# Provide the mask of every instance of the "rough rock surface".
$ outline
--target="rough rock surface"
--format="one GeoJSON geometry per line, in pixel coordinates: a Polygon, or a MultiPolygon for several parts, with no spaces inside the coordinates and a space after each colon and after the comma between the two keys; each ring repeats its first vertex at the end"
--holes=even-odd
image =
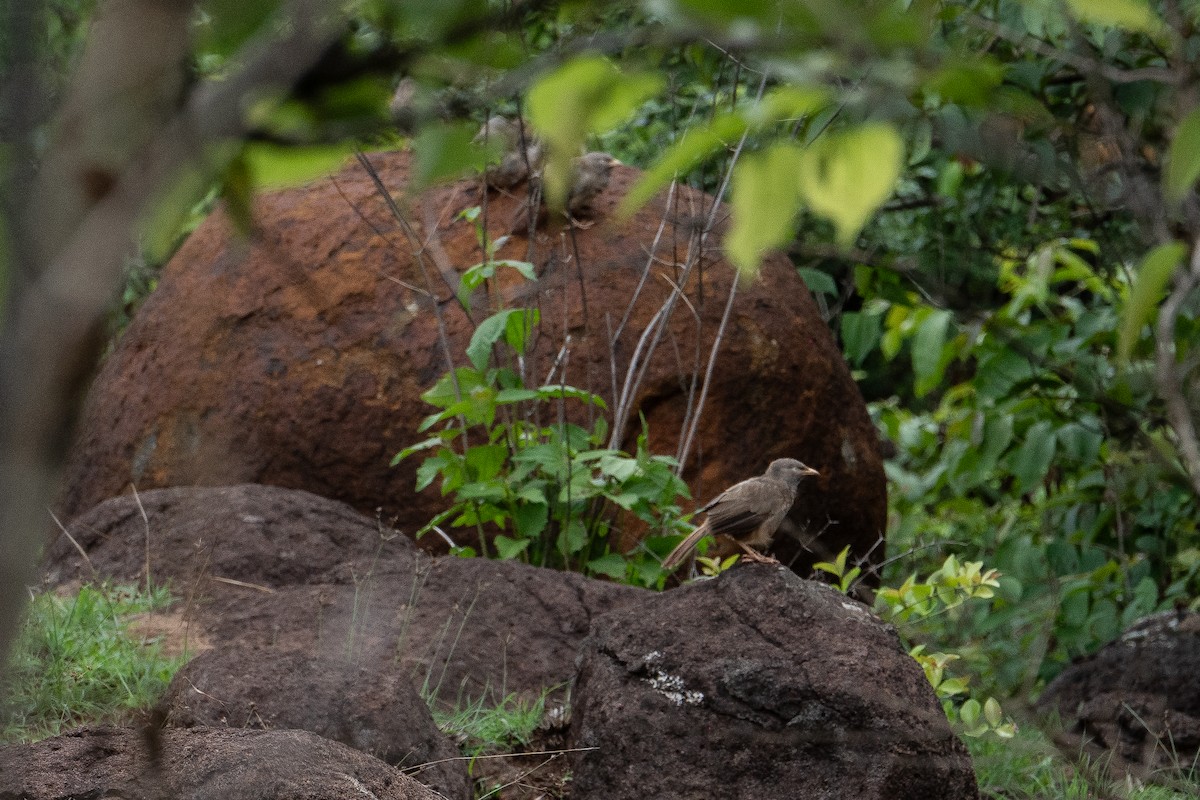
{"type": "Polygon", "coordinates": [[[188,598],[185,609],[196,636],[217,646],[230,643],[315,655],[381,669],[395,660],[415,682],[453,703],[458,697],[502,699],[509,692],[537,694],[549,686],[565,686],[572,678],[577,651],[594,614],[641,600],[647,591],[591,580],[579,575],[484,559],[432,558],[416,550],[409,541],[343,505],[302,491],[258,486],[158,489],[109,500],[68,526],[71,536],[88,555],[86,562],[64,533],[51,545],[44,573],[51,586],[91,576],[136,582],[143,578],[148,534],[151,574],[156,582],[171,580],[178,595],[188,598]]]}
{"type": "Polygon", "coordinates": [[[697,582],[597,618],[583,650],[572,698],[571,747],[596,749],[574,754],[572,798],[718,797],[727,798],[853,798],[857,800],[962,800],[979,797],[969,755],[952,733],[936,698],[918,665],[904,652],[895,633],[860,605],[826,586],[803,580],[778,567],[744,565],[709,581],[697,582]]]}
{"type": "Polygon", "coordinates": [[[288,729],[306,730],[386,761],[452,800],[472,797],[466,762],[457,747],[436,727],[426,705],[407,678],[394,669],[382,669],[378,665],[362,666],[338,660],[266,649],[222,647],[197,656],[176,674],[160,706],[170,727],[222,727],[271,730],[288,729]]]}
{"type": "Polygon", "coordinates": [[[360,800],[368,796],[386,800],[436,800],[437,794],[378,759],[304,731],[263,731],[198,728],[187,730],[162,730],[156,740],[137,730],[117,728],[82,728],[35,744],[0,746],[0,797],[26,800],[62,800],[66,798],[120,798],[124,800],[213,800],[360,800]],[[150,746],[157,745],[158,759],[154,759],[150,746]]]}
{"type": "MultiPolygon", "coordinates": [[[[448,367],[429,295],[437,296],[451,354],[460,362],[474,326],[490,303],[540,307],[543,321],[525,364],[532,380],[562,381],[600,393],[615,410],[643,334],[679,286],[687,302],[675,302],[662,335],[645,337],[653,347],[643,379],[630,392],[621,444],[631,450],[644,413],[655,452],[675,454],[735,278],[718,245],[728,211],[717,209],[714,235],[701,244],[697,235],[712,210],[712,198],[684,187],[661,195],[627,221],[619,222],[612,210],[641,172],[617,166],[607,190],[594,202],[594,226],[569,229],[554,221],[531,237],[515,229],[496,256],[530,261],[539,282],[522,286],[507,269],[475,300],[473,320],[451,298],[461,272],[482,260],[473,223],[457,213],[482,201],[477,180],[440,187],[403,202],[425,257],[422,261],[358,164],[310,186],[259,195],[253,208],[256,230],[247,242],[221,210],[204,222],[179,251],[96,377],[65,479],[64,516],[67,520],[128,489],[253,482],[303,489],[342,501],[410,532],[442,509],[444,501],[434,489],[413,501],[415,459],[389,469],[391,455],[422,437],[416,427],[429,410],[418,398],[448,367]]],[[[877,436],[856,386],[805,285],[783,256],[767,257],[760,280],[738,289],[684,474],[698,502],[755,473],[777,456],[797,457],[821,470],[821,478],[805,483],[775,552],[801,574],[847,545],[874,564],[881,560],[887,498],[877,436]]],[[[492,193],[486,207],[491,238],[507,234],[523,197],[492,193]]],[[[408,184],[409,155],[383,152],[370,156],[386,185],[400,191],[408,184]]]]}
{"type": "Polygon", "coordinates": [[[1066,730],[1071,751],[1077,752],[1080,745],[1108,751],[1115,759],[1115,768],[1145,773],[1165,768],[1190,767],[1200,755],[1200,613],[1174,611],[1156,614],[1139,621],[1116,640],[1095,653],[1073,663],[1049,684],[1039,701],[1041,711],[1057,711],[1066,730]]]}
{"type": "Polygon", "coordinates": [[[202,595],[227,591],[209,584],[232,580],[268,588],[297,584],[333,582],[352,565],[382,558],[393,564],[414,562],[418,552],[409,539],[341,503],[304,492],[257,484],[209,488],[183,487],[148,491],[111,498],[75,519],[68,527],[71,536],[60,535],[47,550],[44,562],[45,579],[54,585],[98,575],[126,582],[143,581],[148,560],[153,582],[171,581],[178,594],[198,588],[202,595]],[[87,560],[79,556],[79,547],[87,553],[87,560]]]}

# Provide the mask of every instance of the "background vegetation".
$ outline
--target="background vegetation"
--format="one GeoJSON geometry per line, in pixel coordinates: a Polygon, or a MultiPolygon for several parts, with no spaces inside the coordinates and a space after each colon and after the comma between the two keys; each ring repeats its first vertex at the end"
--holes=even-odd
{"type": "MultiPolygon", "coordinates": [[[[480,120],[495,112],[524,112],[548,143],[547,191],[553,194],[580,145],[605,149],[648,172],[629,203],[677,178],[727,196],[735,218],[727,253],[750,275],[764,247],[785,247],[814,292],[890,447],[889,583],[939,570],[948,554],[1000,570],[995,598],[913,621],[908,636],[964,656],[982,689],[1017,710],[1069,661],[1112,640],[1129,622],[1156,610],[1195,605],[1200,571],[1197,340],[1200,142],[1199,5],[1192,0],[920,0],[591,3],[346,0],[343,18],[305,2],[207,0],[188,16],[187,72],[174,101],[185,109],[208,89],[252,78],[258,52],[311,28],[319,45],[286,87],[255,92],[225,129],[204,129],[205,147],[179,158],[156,188],[153,215],[140,206],[137,256],[121,241],[107,278],[126,270],[124,311],[153,283],[154,268],[218,194],[243,215],[253,190],[317,174],[355,148],[405,142],[417,151],[423,181],[455,174],[477,159],[469,142],[480,120]]],[[[89,64],[80,47],[93,2],[48,0],[7,9],[0,56],[10,88],[19,76],[51,102],[33,102],[14,89],[3,112],[8,212],[0,270],[5,378],[13,386],[28,379],[30,299],[62,253],[23,237],[20,181],[65,158],[48,113],[82,91],[66,77],[89,64]]],[[[52,479],[60,430],[48,428],[39,446],[11,446],[17,433],[5,427],[0,453],[50,452],[26,473],[5,462],[3,487],[14,508],[33,507],[39,494],[13,475],[52,479]]],[[[105,158],[114,174],[152,158],[133,148],[105,158]]],[[[43,412],[70,419],[69,380],[43,412]]],[[[102,296],[93,313],[112,313],[105,282],[78,280],[102,296]]],[[[0,416],[30,420],[10,390],[0,416]]],[[[581,549],[560,559],[586,565],[605,554],[581,549]]],[[[6,515],[5,536],[30,527],[6,515]]]]}

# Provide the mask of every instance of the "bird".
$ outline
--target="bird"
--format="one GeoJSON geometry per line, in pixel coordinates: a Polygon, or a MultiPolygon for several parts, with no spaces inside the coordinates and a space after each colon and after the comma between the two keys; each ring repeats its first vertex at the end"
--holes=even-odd
{"type": "Polygon", "coordinates": [[[698,510],[707,514],[705,521],[682,540],[664,560],[663,567],[670,571],[685,560],[703,537],[710,535],[728,537],[745,552],[746,560],[764,563],[777,563],[774,559],[759,552],[769,547],[777,530],[796,499],[799,482],[806,477],[819,475],[818,471],[795,459],[783,458],[772,461],[763,475],[748,479],[731,486],[698,510]]]}
{"type": "Polygon", "coordinates": [[[594,151],[574,159],[572,163],[572,179],[567,202],[567,212],[570,217],[577,218],[586,216],[590,213],[592,201],[604,191],[610,180],[612,167],[622,163],[607,152],[594,151]]]}
{"type": "Polygon", "coordinates": [[[474,138],[475,144],[493,144],[500,148],[499,159],[485,167],[484,180],[487,187],[500,190],[511,189],[532,176],[536,180],[540,175],[542,156],[542,146],[521,120],[515,120],[500,116],[492,116],[484,124],[474,138]]]}
{"type": "MultiPolygon", "coordinates": [[[[571,159],[571,179],[565,208],[560,211],[574,227],[587,228],[595,223],[585,220],[593,214],[591,204],[606,188],[610,180],[612,168],[622,163],[608,152],[596,151],[571,159]]],[[[546,221],[548,209],[543,204],[540,167],[538,172],[529,178],[530,192],[526,202],[515,209],[508,226],[509,233],[530,228],[539,226],[546,221]]]]}

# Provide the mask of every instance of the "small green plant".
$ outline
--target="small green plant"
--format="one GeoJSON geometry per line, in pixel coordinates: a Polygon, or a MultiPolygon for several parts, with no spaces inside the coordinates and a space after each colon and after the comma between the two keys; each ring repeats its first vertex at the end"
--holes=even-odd
{"type": "MultiPolygon", "coordinates": [[[[418,492],[439,481],[442,494],[453,498],[450,506],[417,532],[418,537],[442,524],[477,529],[480,554],[599,575],[640,585],[661,587],[666,579],[660,560],[686,528],[677,499],[689,496],[673,458],[649,453],[644,429],[634,455],[606,447],[607,423],[601,414],[607,406],[600,396],[562,383],[529,388],[522,375],[525,353],[541,316],[536,309],[504,309],[480,322],[465,351],[470,365],[452,369],[421,397],[439,410],[425,418],[419,429],[434,434],[396,454],[392,466],[420,452],[425,457],[417,471],[418,492]],[[613,534],[622,520],[635,520],[651,532],[632,553],[617,552],[613,534]],[[587,425],[568,420],[592,418],[587,425]]],[[[524,262],[494,261],[495,244],[487,241],[473,215],[467,217],[475,223],[486,260],[464,272],[458,296],[466,307],[473,292],[486,285],[501,265],[532,278],[532,267],[524,262]]],[[[459,555],[476,555],[474,548],[456,548],[459,555]]]]}
{"type": "MultiPolygon", "coordinates": [[[[1000,577],[995,569],[983,571],[982,562],[961,563],[953,556],[948,556],[939,569],[922,581],[912,574],[897,588],[882,587],[876,594],[876,609],[888,621],[899,624],[948,612],[973,599],[992,599],[1000,577]]],[[[920,665],[942,704],[948,719],[957,724],[964,735],[974,737],[990,734],[1003,738],[1011,738],[1016,732],[1016,725],[1005,719],[999,702],[992,697],[985,698],[983,702],[971,697],[958,702],[968,691],[969,677],[948,675],[948,666],[961,657],[957,654],[940,652],[926,653],[924,643],[910,647],[909,653],[920,665]]],[[[849,547],[842,550],[833,562],[819,562],[813,567],[834,576],[840,591],[848,593],[861,572],[857,566],[848,568],[849,547]]]]}
{"type": "Polygon", "coordinates": [[[696,562],[702,575],[706,577],[715,577],[728,570],[740,560],[740,554],[733,554],[723,559],[701,555],[696,557],[696,562]]]}
{"type": "Polygon", "coordinates": [[[458,742],[464,754],[472,758],[490,753],[511,752],[514,747],[527,745],[545,716],[548,690],[533,699],[523,698],[516,694],[509,694],[498,704],[493,706],[486,704],[483,698],[462,703],[450,710],[440,709],[435,701],[429,703],[432,716],[439,729],[458,742]]]}
{"type": "Polygon", "coordinates": [[[86,721],[118,718],[131,711],[152,706],[187,657],[164,657],[158,643],[138,641],[127,632],[131,616],[168,607],[173,599],[164,587],[146,591],[132,586],[85,585],[74,595],[41,594],[33,599],[10,658],[7,681],[3,693],[4,740],[34,740],[56,734],[65,727],[86,721]]]}

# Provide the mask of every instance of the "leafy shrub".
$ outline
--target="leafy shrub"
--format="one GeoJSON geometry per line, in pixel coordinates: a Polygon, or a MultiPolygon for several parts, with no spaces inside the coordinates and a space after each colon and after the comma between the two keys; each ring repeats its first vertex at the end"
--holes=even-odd
{"type": "MultiPolygon", "coordinates": [[[[480,322],[465,352],[471,365],[452,369],[421,397],[439,410],[423,420],[420,431],[434,431],[432,436],[399,452],[392,465],[421,452],[423,460],[417,471],[417,490],[423,490],[439,480],[442,494],[454,498],[450,506],[417,532],[419,536],[442,524],[477,530],[479,549],[457,548],[462,555],[495,555],[500,558],[599,575],[646,586],[661,586],[667,577],[659,562],[685,528],[678,500],[689,495],[686,485],[677,475],[675,459],[648,452],[645,431],[639,436],[635,455],[604,447],[608,431],[601,413],[607,407],[600,396],[561,383],[528,389],[517,368],[491,365],[503,357],[520,364],[540,318],[536,309],[503,309],[480,322]],[[653,533],[629,553],[618,552],[615,539],[621,523],[633,519],[653,533]],[[588,427],[567,420],[570,408],[593,419],[588,427]]],[[[480,239],[488,260],[465,271],[458,297],[466,305],[471,292],[491,278],[498,266],[511,267],[530,277],[533,269],[528,263],[491,260],[495,247],[480,239]]]]}

